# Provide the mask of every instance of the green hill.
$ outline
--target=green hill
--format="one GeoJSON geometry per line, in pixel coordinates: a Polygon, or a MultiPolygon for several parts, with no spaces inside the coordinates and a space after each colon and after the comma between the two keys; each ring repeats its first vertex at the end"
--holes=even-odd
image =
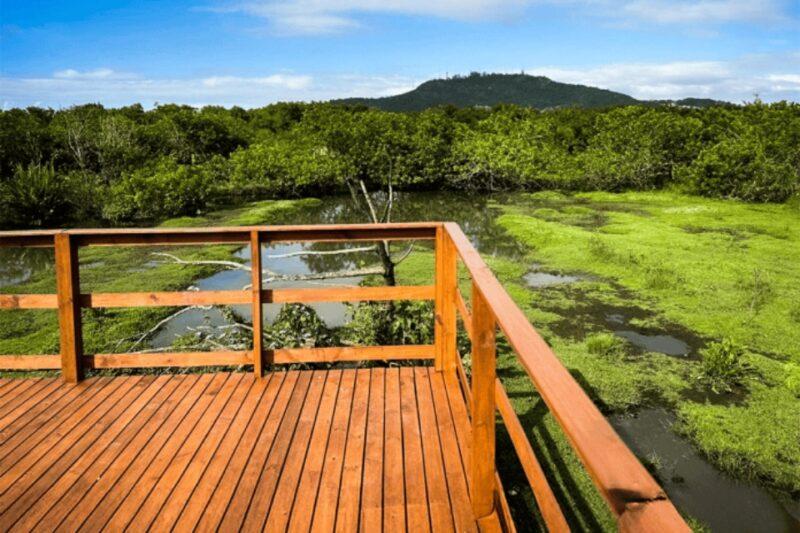
{"type": "Polygon", "coordinates": [[[712,100],[688,99],[676,102],[665,101],[653,102],[641,101],[622,93],[581,85],[561,83],[542,76],[532,76],[524,74],[485,74],[473,73],[468,76],[456,76],[445,79],[435,79],[423,83],[411,91],[399,95],[376,98],[352,98],[337,100],[333,102],[351,105],[364,105],[388,111],[419,111],[439,105],[453,105],[458,107],[491,106],[499,104],[513,104],[541,109],[571,106],[590,108],[647,103],[685,105],[703,107],[719,103],[712,100]]]}

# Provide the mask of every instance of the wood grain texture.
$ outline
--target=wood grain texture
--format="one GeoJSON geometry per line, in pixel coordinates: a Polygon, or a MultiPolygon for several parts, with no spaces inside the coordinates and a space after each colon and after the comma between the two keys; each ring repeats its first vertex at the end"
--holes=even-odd
{"type": "Polygon", "coordinates": [[[275,363],[324,362],[349,362],[364,361],[397,360],[407,359],[411,360],[432,359],[434,355],[434,345],[394,345],[390,346],[335,347],[315,348],[275,349],[273,358],[275,363]]]}
{"type": "Polygon", "coordinates": [[[462,293],[459,289],[456,289],[456,307],[462,320],[464,326],[469,338],[472,339],[472,317],[462,293]]]}
{"type": "Polygon", "coordinates": [[[251,321],[253,330],[252,339],[252,356],[254,369],[254,373],[258,378],[262,377],[265,363],[264,358],[263,339],[263,305],[264,301],[262,297],[262,247],[261,234],[256,231],[252,231],[250,237],[251,265],[251,321]]]}
{"type": "Polygon", "coordinates": [[[5,295],[0,295],[0,309],[6,310],[11,309],[58,309],[58,299],[56,294],[19,294],[5,295]]]}
{"type": "MultiPolygon", "coordinates": [[[[599,410],[533,327],[523,313],[497,280],[459,227],[452,223],[445,223],[445,228],[452,240],[475,285],[479,286],[487,306],[517,355],[518,359],[562,429],[596,485],[614,513],[620,515],[630,502],[666,499],[666,494],[620,438],[599,410]]],[[[686,526],[682,520],[674,523],[676,530],[686,526]]]]}
{"type": "Polygon", "coordinates": [[[496,375],[495,320],[479,287],[473,282],[472,301],[473,305],[472,380],[471,418],[472,422],[472,457],[470,473],[471,497],[475,516],[479,519],[489,516],[494,512],[495,436],[495,383],[496,375]]]}
{"type": "Polygon", "coordinates": [[[82,379],[83,375],[82,361],[83,351],[81,317],[80,303],[79,298],[80,290],[77,246],[71,236],[63,232],[55,235],[55,264],[59,323],[62,377],[66,382],[75,383],[82,379]]]}
{"type": "MultiPolygon", "coordinates": [[[[178,531],[257,530],[280,531],[378,531],[408,524],[412,530],[478,531],[470,506],[462,453],[458,439],[444,375],[431,367],[375,368],[269,372],[260,380],[245,372],[148,376],[91,377],[74,386],[55,378],[0,381],[0,395],[8,388],[12,409],[0,418],[0,429],[36,427],[22,439],[0,440],[0,523],[3,531],[96,531],[127,530],[178,531]],[[26,409],[53,397],[45,410],[26,409]],[[47,419],[45,412],[63,410],[47,419]]],[[[466,413],[462,400],[458,416],[466,413]]],[[[462,430],[468,419],[458,418],[462,430]]]]}
{"type": "Polygon", "coordinates": [[[436,298],[435,303],[435,326],[434,330],[436,350],[435,367],[440,370],[451,370],[455,368],[456,346],[456,311],[455,307],[456,281],[456,257],[455,250],[443,227],[437,228],[435,266],[436,266],[435,277],[436,298]]]}
{"type": "Polygon", "coordinates": [[[540,511],[549,531],[554,532],[569,532],[569,527],[553,492],[531,446],[526,434],[499,379],[496,382],[495,391],[497,407],[503,419],[505,426],[532,490],[540,511]]]}
{"type": "Polygon", "coordinates": [[[0,370],[53,370],[61,368],[62,361],[60,355],[0,355],[0,370]]]}
{"type": "MultiPolygon", "coordinates": [[[[245,305],[251,303],[253,291],[233,290],[213,291],[136,292],[94,293],[81,294],[79,299],[81,307],[98,309],[107,308],[181,306],[204,305],[245,305]]],[[[278,303],[349,302],[368,301],[417,300],[434,300],[435,290],[433,285],[413,286],[338,287],[310,288],[262,289],[261,295],[263,302],[278,303]]],[[[13,295],[0,295],[0,309],[58,309],[57,294],[15,294],[13,295]]]]}

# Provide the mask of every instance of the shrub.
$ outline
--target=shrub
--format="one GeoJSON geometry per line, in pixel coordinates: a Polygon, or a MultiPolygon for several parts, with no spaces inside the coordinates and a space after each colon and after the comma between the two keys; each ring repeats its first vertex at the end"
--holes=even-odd
{"type": "Polygon", "coordinates": [[[798,189],[798,176],[789,163],[770,157],[762,141],[753,135],[744,135],[740,137],[725,139],[715,145],[705,148],[684,172],[685,178],[694,192],[708,196],[732,197],[748,201],[769,202],[778,202],[788,200],[798,189]]]}
{"type": "Polygon", "coordinates": [[[156,164],[125,175],[111,188],[110,197],[103,211],[104,217],[115,224],[136,221],[148,221],[177,216],[195,216],[212,207],[223,178],[220,174],[220,167],[213,162],[203,165],[181,165],[170,159],[162,159],[156,164]]]}
{"type": "Polygon", "coordinates": [[[407,301],[398,301],[391,304],[383,303],[364,303],[353,306],[353,320],[344,328],[343,335],[347,341],[353,344],[375,345],[427,344],[432,342],[433,336],[432,306],[429,302],[407,301]]]}
{"type": "Polygon", "coordinates": [[[598,333],[587,336],[585,340],[586,347],[590,354],[606,357],[623,355],[625,346],[624,341],[614,334],[608,333],[598,333]]]}
{"type": "Polygon", "coordinates": [[[271,348],[324,347],[338,344],[335,333],[329,328],[312,307],[301,304],[288,304],[283,306],[272,324],[264,328],[264,335],[267,345],[271,348]]]}
{"type": "Polygon", "coordinates": [[[297,197],[309,194],[331,193],[341,184],[342,171],[340,163],[323,147],[314,144],[305,138],[274,138],[235,152],[230,156],[230,192],[242,198],[251,199],[270,197],[297,197]]]}
{"type": "Polygon", "coordinates": [[[697,379],[716,393],[732,391],[734,386],[741,384],[743,377],[747,374],[748,367],[744,359],[744,349],[728,338],[720,342],[713,342],[700,352],[701,360],[697,379]]]}
{"type": "Polygon", "coordinates": [[[61,224],[70,217],[74,206],[68,181],[64,176],[56,173],[52,164],[46,165],[32,164],[27,166],[17,165],[11,178],[0,183],[0,206],[2,210],[0,221],[4,227],[49,227],[61,224]]]}

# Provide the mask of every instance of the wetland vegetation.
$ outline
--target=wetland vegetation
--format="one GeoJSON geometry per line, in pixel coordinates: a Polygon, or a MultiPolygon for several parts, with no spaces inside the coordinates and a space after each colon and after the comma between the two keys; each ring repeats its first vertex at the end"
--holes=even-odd
{"type": "MultiPolygon", "coordinates": [[[[800,504],[800,105],[757,103],[696,109],[671,106],[536,111],[510,106],[482,109],[437,108],[406,114],[327,104],[278,104],[255,110],[161,106],[147,112],[138,105],[113,110],[91,105],[56,111],[35,108],[0,111],[0,226],[4,228],[151,225],[180,226],[364,222],[364,216],[343,193],[352,182],[380,192],[389,180],[397,191],[391,220],[451,220],[459,223],[534,326],[698,529],[748,530],[754,511],[766,530],[797,530],[800,504]]],[[[85,292],[240,289],[249,283],[249,250],[234,246],[90,248],[80,250],[81,284],[85,292]],[[236,262],[234,269],[207,261],[236,262]]],[[[83,310],[86,352],[157,350],[249,342],[235,332],[251,319],[247,307],[224,308],[83,310]]],[[[389,315],[384,305],[349,306],[336,303],[300,307],[269,305],[266,312],[268,342],[279,346],[424,342],[431,337],[429,304],[398,304],[389,315]]],[[[614,521],[558,427],[501,337],[498,371],[574,529],[611,530],[614,521]]],[[[321,273],[365,269],[380,262],[371,250],[326,256],[329,245],[270,244],[264,259],[279,286],[384,283],[376,271],[318,280],[321,273]]],[[[0,312],[0,354],[55,353],[58,349],[57,319],[54,311],[16,310],[0,312]]],[[[49,293],[54,291],[52,251],[1,249],[0,287],[4,293],[49,293]]],[[[434,253],[425,243],[415,243],[395,272],[398,283],[430,283],[434,253]]],[[[521,517],[538,516],[529,490],[509,452],[502,471],[516,513],[521,517]]],[[[464,275],[462,293],[470,292],[464,275]]],[[[466,337],[458,345],[467,353],[466,337]]]]}
{"type": "MultiPolygon", "coordinates": [[[[796,523],[800,479],[800,402],[796,382],[800,361],[798,265],[800,261],[800,215],[793,205],[731,202],[665,192],[564,194],[551,192],[495,195],[487,199],[449,193],[399,193],[394,220],[449,219],[460,223],[513,297],[561,359],[689,516],[718,530],[734,515],[751,512],[755,501],[773,529],[790,531],[796,523]],[[721,493],[736,505],[722,510],[709,495],[721,493]],[[692,474],[698,467],[708,474],[702,483],[692,474]],[[644,437],[661,427],[656,443],[644,437]]],[[[501,338],[499,372],[573,524],[580,529],[608,529],[614,522],[558,428],[501,338]]],[[[240,289],[250,275],[207,265],[181,265],[158,260],[148,248],[94,249],[81,251],[82,285],[93,291],[168,290],[190,287],[240,289]]],[[[385,322],[379,309],[336,307],[272,309],[268,314],[274,342],[286,344],[349,342],[416,342],[429,338],[432,331],[414,327],[431,309],[401,309],[406,324],[382,329],[374,327],[385,322]],[[286,337],[288,329],[298,329],[302,334],[286,337]]],[[[85,310],[87,351],[155,348],[191,342],[208,325],[226,324],[229,317],[217,310],[194,309],[173,326],[134,345],[139,337],[172,309],[85,310]]],[[[259,202],[239,208],[163,222],[173,226],[354,221],[359,217],[346,196],[317,199],[259,202]]],[[[0,352],[9,353],[54,352],[58,342],[55,313],[48,311],[10,311],[0,313],[0,352]]],[[[6,252],[3,292],[52,292],[52,259],[44,252],[6,252]]],[[[344,260],[310,256],[268,260],[270,269],[286,273],[304,273],[359,268],[375,258],[356,254],[344,260]]],[[[399,283],[429,283],[433,267],[432,251],[419,243],[397,270],[399,283]]],[[[170,248],[169,252],[182,258],[248,261],[247,251],[228,246],[170,248]]],[[[504,474],[516,509],[523,514],[535,508],[530,495],[512,464],[504,474]]],[[[379,276],[366,276],[333,283],[381,283],[379,276]]],[[[276,256],[306,248],[269,248],[265,252],[276,256]]],[[[249,319],[246,310],[238,310],[241,319],[249,319]]]]}

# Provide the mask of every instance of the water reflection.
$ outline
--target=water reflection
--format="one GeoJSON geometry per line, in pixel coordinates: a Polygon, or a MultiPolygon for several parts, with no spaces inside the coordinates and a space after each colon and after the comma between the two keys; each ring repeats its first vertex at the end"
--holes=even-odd
{"type": "Polygon", "coordinates": [[[621,415],[611,419],[612,424],[632,450],[654,468],[662,485],[678,508],[708,525],[714,531],[737,533],[742,532],[768,531],[778,533],[800,531],[800,522],[795,518],[765,489],[750,483],[735,480],[717,469],[703,458],[687,441],[675,434],[671,428],[675,420],[674,416],[662,409],[644,409],[634,416],[621,415]]]}

